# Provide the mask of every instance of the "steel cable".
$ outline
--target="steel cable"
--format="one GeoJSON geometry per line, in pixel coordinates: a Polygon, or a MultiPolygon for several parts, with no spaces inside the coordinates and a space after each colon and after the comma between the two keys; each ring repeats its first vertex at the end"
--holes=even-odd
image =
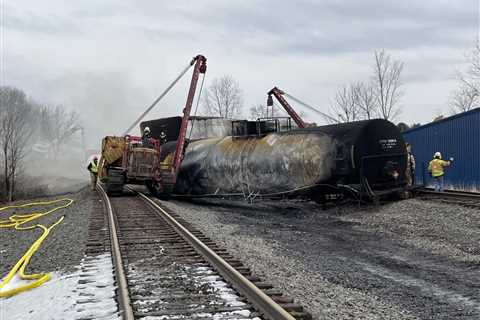
{"type": "MultiPolygon", "coordinates": [[[[203,92],[203,88],[205,79],[206,73],[203,73],[202,81],[201,84],[199,94],[197,100],[196,106],[195,109],[194,116],[196,116],[202,92],[203,92]]],[[[194,119],[193,117],[192,122],[189,136],[189,140],[190,140],[193,130],[195,121],[195,117],[194,119]]]]}
{"type": "Polygon", "coordinates": [[[137,119],[124,133],[123,135],[127,135],[157,104],[171,89],[185,74],[190,68],[193,64],[194,63],[190,62],[175,79],[164,91],[137,119]]]}
{"type": "Polygon", "coordinates": [[[314,107],[309,105],[306,103],[300,100],[285,92],[284,91],[284,95],[300,104],[313,111],[321,115],[325,118],[336,123],[338,123],[340,122],[336,119],[321,111],[314,107]]]}

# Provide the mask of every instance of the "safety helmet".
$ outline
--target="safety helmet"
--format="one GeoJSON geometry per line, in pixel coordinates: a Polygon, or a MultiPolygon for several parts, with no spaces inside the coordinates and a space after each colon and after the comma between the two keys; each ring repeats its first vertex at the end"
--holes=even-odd
{"type": "Polygon", "coordinates": [[[440,152],[435,152],[434,157],[437,158],[441,159],[442,157],[442,156],[440,152]]]}
{"type": "Polygon", "coordinates": [[[144,132],[150,132],[150,128],[149,127],[145,127],[144,130],[144,132]]]}

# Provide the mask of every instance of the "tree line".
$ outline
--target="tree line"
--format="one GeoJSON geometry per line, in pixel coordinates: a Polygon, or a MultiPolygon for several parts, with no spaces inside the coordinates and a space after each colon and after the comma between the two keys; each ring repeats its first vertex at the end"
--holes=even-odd
{"type": "MultiPolygon", "coordinates": [[[[332,118],[339,122],[347,122],[365,119],[382,118],[393,121],[400,113],[400,100],[403,94],[401,76],[404,64],[398,60],[394,60],[384,51],[375,51],[374,56],[375,60],[372,77],[367,81],[360,81],[341,86],[336,93],[329,112],[330,117],[325,119],[330,122],[332,118]]],[[[224,118],[232,118],[239,117],[243,110],[243,94],[238,82],[231,75],[226,75],[219,78],[214,79],[205,92],[203,103],[204,112],[209,115],[224,118]]],[[[285,112],[279,107],[269,108],[263,104],[250,106],[248,117],[254,119],[271,116],[285,116],[285,112]]]]}
{"type": "MultiPolygon", "coordinates": [[[[329,107],[327,122],[346,122],[377,118],[381,118],[394,122],[402,112],[401,100],[404,94],[402,76],[404,62],[394,58],[384,50],[374,51],[371,76],[362,81],[354,81],[340,86],[337,90],[329,107]]],[[[227,75],[214,79],[206,91],[203,102],[204,111],[207,115],[230,119],[241,116],[243,112],[243,94],[238,82],[231,75],[227,75]]],[[[478,43],[466,56],[467,70],[457,71],[458,87],[453,92],[447,104],[451,114],[468,111],[479,106],[480,100],[480,44],[478,43]]],[[[263,104],[250,106],[248,115],[250,119],[278,116],[286,116],[285,111],[277,106],[270,108],[263,104]]],[[[399,127],[403,130],[419,126],[420,122],[409,125],[400,122],[399,127]]],[[[439,121],[443,116],[433,118],[433,121],[439,121]]]]}
{"type": "Polygon", "coordinates": [[[18,191],[17,185],[18,179],[25,171],[25,160],[35,144],[39,142],[46,143],[49,147],[53,161],[59,157],[62,147],[70,142],[75,133],[81,129],[78,113],[67,109],[63,106],[42,105],[30,98],[20,89],[8,86],[0,86],[0,93],[0,177],[3,182],[0,186],[0,191],[3,199],[7,201],[13,201],[18,191]]]}
{"type": "Polygon", "coordinates": [[[370,78],[364,81],[358,81],[343,85],[338,88],[330,107],[330,116],[340,122],[346,122],[377,118],[393,121],[398,117],[401,112],[401,106],[400,101],[403,94],[401,76],[404,65],[402,61],[394,59],[384,50],[374,52],[374,61],[370,78]]]}

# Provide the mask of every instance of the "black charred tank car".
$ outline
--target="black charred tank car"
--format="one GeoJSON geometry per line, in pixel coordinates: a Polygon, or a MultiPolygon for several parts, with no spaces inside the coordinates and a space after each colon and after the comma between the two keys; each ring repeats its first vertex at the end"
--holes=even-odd
{"type": "MultiPolygon", "coordinates": [[[[292,129],[287,120],[287,125],[282,125],[282,119],[273,119],[253,121],[228,121],[224,119],[212,119],[211,124],[218,136],[199,138],[194,133],[187,145],[175,186],[175,194],[202,196],[228,194],[266,196],[307,196],[318,202],[341,195],[351,195],[357,197],[375,197],[403,190],[405,186],[406,152],[403,138],[397,127],[389,121],[378,119],[299,129],[292,129]]],[[[179,120],[175,117],[150,121],[141,124],[141,128],[148,125],[154,138],[168,127],[167,141],[161,148],[160,161],[164,163],[171,161],[175,146],[175,124],[179,120]]],[[[198,121],[192,125],[201,127],[205,124],[198,121]]]]}

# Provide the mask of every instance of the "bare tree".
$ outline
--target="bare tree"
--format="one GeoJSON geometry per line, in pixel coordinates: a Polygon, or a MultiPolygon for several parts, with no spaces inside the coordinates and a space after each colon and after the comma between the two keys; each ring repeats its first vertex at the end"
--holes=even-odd
{"type": "Polygon", "coordinates": [[[369,83],[361,82],[354,84],[353,88],[354,92],[353,96],[356,104],[360,110],[360,117],[363,119],[367,119],[369,120],[375,118],[378,114],[378,106],[376,102],[375,93],[373,86],[369,83]]]}
{"type": "Polygon", "coordinates": [[[465,112],[470,110],[479,105],[480,99],[479,92],[473,87],[463,84],[454,92],[450,102],[450,109],[453,114],[460,112],[465,112]]]}
{"type": "Polygon", "coordinates": [[[233,118],[239,116],[243,107],[243,99],[242,92],[237,81],[233,77],[226,75],[218,79],[214,79],[212,83],[206,91],[203,105],[205,110],[209,115],[222,117],[223,118],[233,118]]]}
{"type": "Polygon", "coordinates": [[[250,114],[249,118],[253,120],[255,120],[259,118],[264,118],[268,116],[268,107],[262,104],[258,104],[251,107],[250,106],[249,112],[250,110],[250,114]]]}
{"type": "Polygon", "coordinates": [[[33,133],[32,109],[26,98],[25,94],[19,89],[8,87],[0,87],[0,143],[2,160],[3,166],[4,182],[6,194],[6,199],[13,202],[15,193],[16,179],[21,169],[23,160],[27,152],[29,143],[33,133]]]}
{"type": "Polygon", "coordinates": [[[333,102],[331,106],[331,110],[332,118],[336,119],[340,122],[347,122],[359,120],[360,114],[360,110],[357,103],[356,90],[353,84],[349,86],[344,85],[338,89],[333,102]]]}
{"type": "Polygon", "coordinates": [[[468,67],[467,71],[459,74],[459,79],[468,87],[470,87],[471,91],[476,91],[476,92],[480,91],[480,43],[477,41],[475,46],[473,50],[467,54],[468,67]]]}
{"type": "Polygon", "coordinates": [[[389,54],[388,54],[383,50],[379,51],[375,51],[375,56],[374,75],[372,84],[375,95],[376,102],[378,106],[379,115],[386,120],[392,120],[400,114],[401,110],[399,105],[399,101],[403,94],[401,87],[402,83],[400,79],[404,64],[398,60],[392,60],[389,54]]]}
{"type": "Polygon", "coordinates": [[[466,56],[468,67],[466,71],[458,71],[457,76],[460,83],[458,88],[453,93],[449,103],[452,114],[468,111],[479,105],[480,99],[480,44],[477,42],[474,49],[466,56]]]}
{"type": "Polygon", "coordinates": [[[61,147],[70,142],[75,132],[81,129],[79,122],[79,117],[77,112],[68,110],[63,106],[57,106],[53,107],[47,106],[41,107],[40,115],[41,133],[42,137],[50,143],[52,147],[55,160],[60,155],[61,147]]]}

